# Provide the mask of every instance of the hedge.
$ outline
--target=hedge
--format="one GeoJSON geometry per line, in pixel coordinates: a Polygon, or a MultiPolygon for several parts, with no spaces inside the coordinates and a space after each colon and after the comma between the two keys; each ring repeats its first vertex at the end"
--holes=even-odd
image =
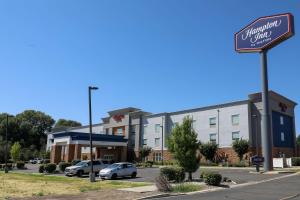
{"type": "Polygon", "coordinates": [[[24,169],[25,165],[25,162],[21,161],[19,161],[16,163],[16,167],[19,169],[24,169]]]}
{"type": "Polygon", "coordinates": [[[71,166],[71,163],[67,162],[61,162],[60,161],[59,166],[60,171],[64,172],[66,170],[64,169],[68,167],[71,166]]]}
{"type": "Polygon", "coordinates": [[[292,166],[300,166],[300,157],[292,157],[292,166]]]}
{"type": "Polygon", "coordinates": [[[44,165],[40,165],[39,168],[39,173],[44,173],[45,169],[44,165]]]}
{"type": "Polygon", "coordinates": [[[50,164],[46,164],[45,163],[44,168],[47,173],[54,173],[56,169],[56,164],[52,163],[48,163],[50,164]]]}
{"type": "Polygon", "coordinates": [[[222,181],[222,177],[221,174],[212,172],[204,174],[204,177],[203,175],[206,184],[214,186],[216,186],[220,185],[221,181],[222,181]]]}
{"type": "Polygon", "coordinates": [[[160,173],[161,175],[166,177],[168,181],[180,182],[184,181],[185,177],[185,172],[183,168],[181,167],[163,167],[160,169],[160,173]]]}

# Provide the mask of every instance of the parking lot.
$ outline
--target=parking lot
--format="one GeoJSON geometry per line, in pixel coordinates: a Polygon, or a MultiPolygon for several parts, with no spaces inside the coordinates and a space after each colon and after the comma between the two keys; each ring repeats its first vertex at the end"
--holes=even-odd
{"type": "MultiPolygon", "coordinates": [[[[233,181],[239,184],[241,183],[252,182],[258,181],[271,178],[282,176],[284,174],[267,174],[269,175],[263,174],[264,175],[260,174],[249,173],[250,171],[254,171],[254,167],[253,169],[245,168],[222,168],[204,167],[200,167],[198,171],[194,173],[193,174],[193,178],[199,178],[201,171],[211,172],[209,171],[218,172],[224,177],[227,177],[233,181]]],[[[123,178],[119,180],[127,180],[137,182],[155,182],[155,178],[159,175],[159,168],[141,168],[143,169],[138,169],[136,178],[123,178]]],[[[15,170],[13,171],[28,173],[38,173],[39,164],[26,164],[27,170],[15,170]]],[[[63,172],[58,174],[54,175],[64,176],[63,172]]],[[[88,178],[88,175],[85,175],[81,178],[88,178]]]]}

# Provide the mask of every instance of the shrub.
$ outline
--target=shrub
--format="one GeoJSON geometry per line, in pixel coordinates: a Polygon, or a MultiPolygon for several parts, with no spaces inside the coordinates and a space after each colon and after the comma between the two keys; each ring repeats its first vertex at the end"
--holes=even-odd
{"type": "Polygon", "coordinates": [[[76,159],[72,161],[71,164],[72,166],[77,164],[78,163],[82,161],[80,159],[76,159]]]}
{"type": "Polygon", "coordinates": [[[241,161],[236,163],[235,163],[231,166],[236,167],[246,167],[246,166],[245,162],[241,161]]]}
{"type": "Polygon", "coordinates": [[[215,173],[211,172],[211,173],[206,174],[204,178],[205,179],[205,183],[209,185],[217,186],[220,185],[221,181],[222,181],[222,177],[219,173],[215,173]]]}
{"type": "Polygon", "coordinates": [[[292,166],[300,166],[300,157],[292,157],[292,166]]]}
{"type": "Polygon", "coordinates": [[[164,167],[160,169],[160,173],[161,175],[166,177],[168,181],[171,181],[180,182],[184,181],[185,177],[185,173],[184,168],[180,167],[164,167]]]}
{"type": "Polygon", "coordinates": [[[240,160],[240,162],[243,158],[244,154],[246,154],[249,150],[249,144],[248,140],[238,139],[239,140],[235,140],[232,145],[232,146],[234,150],[237,154],[240,160]]]}
{"type": "Polygon", "coordinates": [[[44,165],[40,165],[39,168],[39,173],[44,173],[45,169],[44,165]]]}
{"type": "Polygon", "coordinates": [[[170,184],[165,176],[160,175],[160,176],[155,179],[155,183],[158,190],[158,191],[163,192],[169,192],[173,189],[172,188],[170,184]]]}
{"type": "Polygon", "coordinates": [[[151,154],[152,148],[151,147],[145,146],[146,147],[142,147],[139,152],[140,156],[142,159],[143,162],[148,155],[149,157],[150,152],[151,154]]]}
{"type": "Polygon", "coordinates": [[[154,162],[152,161],[146,161],[145,166],[146,167],[152,167],[154,162]]]}
{"type": "Polygon", "coordinates": [[[71,165],[71,163],[67,162],[61,162],[60,161],[59,166],[60,171],[64,172],[66,167],[72,166],[71,165]]]}
{"type": "Polygon", "coordinates": [[[218,147],[218,145],[214,143],[208,142],[209,143],[201,144],[200,149],[200,153],[207,159],[205,160],[213,161],[214,158],[216,154],[218,147]]]}
{"type": "Polygon", "coordinates": [[[19,161],[16,163],[16,167],[19,169],[24,169],[25,165],[25,162],[21,161],[19,161]]]}
{"type": "Polygon", "coordinates": [[[48,163],[50,164],[46,164],[44,167],[45,171],[48,173],[54,173],[56,169],[56,164],[52,163],[48,163]]]}

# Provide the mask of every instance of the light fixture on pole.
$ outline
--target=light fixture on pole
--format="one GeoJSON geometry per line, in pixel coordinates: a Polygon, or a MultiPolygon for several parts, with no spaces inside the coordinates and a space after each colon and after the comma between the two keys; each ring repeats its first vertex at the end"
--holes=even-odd
{"type": "Polygon", "coordinates": [[[8,120],[9,116],[7,113],[6,118],[6,129],[5,142],[6,140],[5,145],[5,173],[8,173],[7,160],[8,146],[8,120]]]}
{"type": "Polygon", "coordinates": [[[164,165],[163,148],[164,150],[164,138],[163,140],[164,134],[163,136],[164,130],[164,118],[162,115],[162,119],[161,132],[161,136],[162,140],[161,147],[161,157],[162,165],[164,165]]]}
{"type": "Polygon", "coordinates": [[[91,163],[90,167],[91,167],[89,176],[90,180],[90,182],[95,182],[95,175],[93,169],[93,148],[92,131],[92,108],[91,95],[91,91],[94,90],[98,90],[98,87],[94,87],[90,86],[88,87],[89,103],[89,125],[90,141],[90,159],[91,163]]]}

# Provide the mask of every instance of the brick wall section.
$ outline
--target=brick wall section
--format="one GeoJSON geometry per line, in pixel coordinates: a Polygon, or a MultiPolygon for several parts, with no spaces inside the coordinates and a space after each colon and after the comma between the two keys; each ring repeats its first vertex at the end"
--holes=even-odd
{"type": "Polygon", "coordinates": [[[67,153],[65,157],[65,161],[68,162],[72,162],[70,161],[74,160],[75,148],[75,144],[70,144],[68,145],[67,146],[67,153]]]}
{"type": "Polygon", "coordinates": [[[293,157],[295,156],[294,149],[292,148],[281,148],[273,147],[272,149],[272,153],[273,157],[279,157],[279,152],[284,153],[287,158],[289,157],[293,157]]]}
{"type": "Polygon", "coordinates": [[[56,163],[57,165],[60,161],[61,157],[61,146],[53,145],[52,148],[50,157],[51,163],[56,163]]]}
{"type": "Polygon", "coordinates": [[[78,144],[75,144],[74,153],[74,159],[81,159],[81,149],[82,145],[78,144]]]}

